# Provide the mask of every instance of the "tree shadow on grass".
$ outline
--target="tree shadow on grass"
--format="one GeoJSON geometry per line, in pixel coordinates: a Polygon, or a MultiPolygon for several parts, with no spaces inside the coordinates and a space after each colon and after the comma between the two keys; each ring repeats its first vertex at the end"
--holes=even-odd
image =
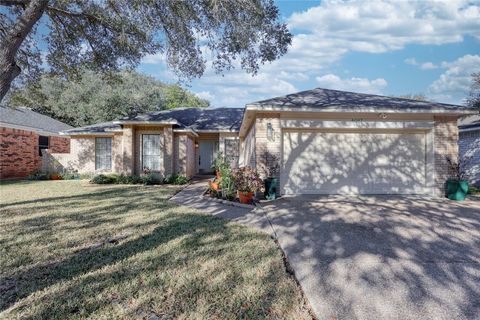
{"type": "Polygon", "coordinates": [[[80,230],[100,232],[93,241],[108,240],[94,246],[76,247],[89,240],[88,236],[47,249],[66,253],[53,260],[32,260],[2,271],[0,278],[0,310],[7,315],[29,318],[48,318],[89,317],[101,314],[122,314],[128,317],[147,317],[152,314],[174,318],[185,314],[202,315],[216,315],[218,319],[234,315],[241,317],[265,317],[281,304],[287,311],[290,305],[300,304],[298,300],[287,298],[285,303],[274,302],[281,296],[289,298],[298,295],[295,286],[282,284],[286,277],[279,250],[269,241],[267,236],[229,225],[225,220],[199,214],[190,209],[178,207],[166,201],[166,193],[150,189],[102,189],[82,195],[51,197],[37,202],[25,201],[4,205],[7,216],[21,214],[26,208],[34,210],[18,221],[9,222],[12,227],[7,245],[20,246],[26,251],[33,241],[54,242],[56,237],[80,230]],[[111,232],[127,236],[118,240],[108,241],[111,232]],[[110,230],[110,226],[123,223],[122,227],[110,230]],[[140,214],[140,219],[123,221],[140,214]],[[57,211],[59,203],[67,209],[57,211]],[[134,299],[142,300],[138,304],[132,305],[134,299]],[[256,271],[257,264],[263,267],[256,271]]]}
{"type": "Polygon", "coordinates": [[[238,306],[234,303],[220,303],[219,309],[211,312],[221,314],[243,313],[266,316],[270,311],[270,306],[275,296],[275,281],[278,277],[271,269],[256,279],[259,285],[251,297],[245,296],[242,292],[247,281],[242,273],[244,269],[266,260],[274,258],[281,261],[278,250],[273,246],[268,250],[255,251],[253,247],[244,255],[227,251],[243,246],[251,246],[257,241],[265,241],[266,236],[258,234],[235,232],[235,228],[226,226],[226,221],[213,217],[190,213],[170,216],[149,234],[115,245],[108,245],[100,248],[83,250],[64,260],[51,264],[36,265],[19,272],[12,278],[0,280],[0,284],[10,281],[16,284],[14,289],[2,293],[2,311],[18,302],[13,311],[21,313],[33,302],[36,306],[28,318],[49,318],[55,315],[87,317],[105,308],[119,308],[133,317],[147,317],[150,313],[175,317],[188,313],[195,314],[206,311],[198,310],[197,299],[204,303],[217,303],[209,300],[217,296],[219,291],[229,291],[240,301],[248,304],[238,306]],[[220,265],[204,272],[192,271],[193,276],[189,276],[189,268],[198,268],[205,264],[213,266],[223,260],[232,260],[237,255],[238,267],[222,270],[220,265]],[[133,300],[145,290],[145,301],[134,307],[128,306],[129,301],[133,300]],[[129,289],[125,292],[120,291],[115,293],[115,289],[126,284],[129,289]],[[167,279],[169,275],[178,278],[172,292],[172,279],[167,279]],[[110,298],[99,301],[94,297],[102,296],[110,298]],[[178,241],[174,246],[168,244],[178,241]],[[48,287],[48,292],[42,291],[48,287]]]}

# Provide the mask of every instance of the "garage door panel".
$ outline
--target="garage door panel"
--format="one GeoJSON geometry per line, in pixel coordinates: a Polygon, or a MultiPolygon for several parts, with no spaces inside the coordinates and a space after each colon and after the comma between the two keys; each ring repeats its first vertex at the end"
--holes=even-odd
{"type": "Polygon", "coordinates": [[[397,193],[422,193],[425,179],[425,134],[395,134],[312,132],[300,131],[298,132],[284,132],[283,137],[283,166],[281,179],[284,193],[289,194],[303,193],[322,194],[374,194],[397,193]]]}

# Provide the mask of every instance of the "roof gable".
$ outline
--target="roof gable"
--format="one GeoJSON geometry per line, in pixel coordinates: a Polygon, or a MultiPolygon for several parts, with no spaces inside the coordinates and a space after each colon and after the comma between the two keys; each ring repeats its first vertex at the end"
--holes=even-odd
{"type": "Polygon", "coordinates": [[[259,109],[268,108],[292,110],[297,110],[312,109],[326,111],[368,111],[393,111],[418,112],[451,111],[455,112],[467,108],[462,106],[425,101],[421,101],[403,98],[351,92],[318,88],[309,90],[247,104],[247,108],[259,109]]]}

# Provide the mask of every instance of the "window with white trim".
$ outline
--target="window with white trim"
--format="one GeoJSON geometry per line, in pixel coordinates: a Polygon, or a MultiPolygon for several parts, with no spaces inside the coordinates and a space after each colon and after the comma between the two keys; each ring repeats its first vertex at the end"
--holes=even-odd
{"type": "Polygon", "coordinates": [[[160,171],[160,160],[161,156],[160,141],[161,136],[158,134],[142,134],[142,165],[144,170],[147,169],[154,171],[160,171]]]}
{"type": "Polygon", "coordinates": [[[112,138],[106,137],[100,138],[95,138],[95,169],[103,171],[110,171],[112,166],[112,138]]]}

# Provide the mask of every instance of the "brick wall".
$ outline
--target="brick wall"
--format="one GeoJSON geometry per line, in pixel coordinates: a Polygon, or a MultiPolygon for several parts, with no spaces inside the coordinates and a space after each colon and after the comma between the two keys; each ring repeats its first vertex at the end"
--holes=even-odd
{"type": "Polygon", "coordinates": [[[173,130],[171,126],[169,127],[165,127],[164,130],[164,172],[165,176],[167,176],[174,173],[174,160],[173,151],[174,147],[173,134],[173,130]]]}
{"type": "Polygon", "coordinates": [[[462,158],[470,159],[467,163],[467,172],[470,178],[470,182],[474,185],[480,186],[480,128],[479,130],[460,132],[459,135],[459,153],[462,158]]]}
{"type": "Polygon", "coordinates": [[[435,176],[435,195],[440,196],[445,196],[445,182],[454,174],[451,169],[447,161],[447,156],[452,158],[453,160],[457,161],[458,157],[458,134],[457,119],[449,117],[435,117],[434,132],[434,154],[435,176]]]}
{"type": "Polygon", "coordinates": [[[69,153],[70,151],[70,138],[63,137],[51,136],[49,139],[49,151],[53,153],[69,153]]]}
{"type": "MultiPolygon", "coordinates": [[[[15,129],[2,127],[0,130],[0,179],[17,178],[24,178],[40,169],[41,163],[41,159],[38,148],[39,136],[36,132],[15,129]]],[[[51,150],[52,149],[59,153],[68,153],[70,148],[69,138],[57,137],[50,137],[49,141],[51,150]]]]}
{"type": "MultiPolygon", "coordinates": [[[[262,178],[266,178],[270,169],[276,166],[280,167],[281,151],[281,133],[280,118],[279,114],[273,114],[267,113],[265,114],[258,114],[255,123],[255,162],[258,173],[262,178]],[[267,128],[270,123],[274,133],[272,137],[268,137],[267,132],[267,128]]],[[[279,170],[277,170],[277,177],[279,177],[279,170]]]]}

